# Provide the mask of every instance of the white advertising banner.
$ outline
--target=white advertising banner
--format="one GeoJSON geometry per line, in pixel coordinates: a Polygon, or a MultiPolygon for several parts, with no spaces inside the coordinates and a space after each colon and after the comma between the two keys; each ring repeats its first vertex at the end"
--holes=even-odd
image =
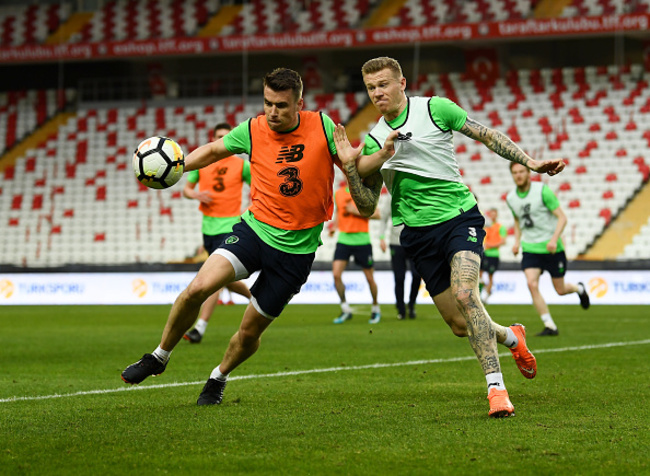
{"type": "MultiPolygon", "coordinates": [[[[0,274],[0,305],[112,304],[170,304],[195,276],[194,272],[170,272],[166,273],[70,273],[0,274]]],[[[569,271],[565,280],[572,283],[583,282],[589,291],[592,304],[650,304],[650,271],[569,271]]],[[[523,271],[499,271],[495,274],[493,293],[489,300],[491,304],[532,304],[523,271]]],[[[314,270],[300,292],[290,303],[311,304],[339,303],[339,299],[335,290],[331,272],[314,270]]],[[[343,276],[346,287],[346,298],[352,304],[370,304],[370,291],[362,271],[346,271],[343,276]]],[[[376,271],[375,276],[379,291],[379,303],[384,304],[394,304],[394,281],[391,271],[376,271]]],[[[549,304],[578,304],[578,295],[558,296],[547,273],[540,280],[541,292],[549,304]]],[[[433,302],[422,283],[417,303],[426,304],[433,302]]],[[[238,295],[233,295],[234,303],[246,303],[245,299],[238,295]]],[[[411,275],[407,275],[405,288],[408,292],[411,275]]],[[[255,274],[246,280],[250,287],[254,281],[255,274]]]]}

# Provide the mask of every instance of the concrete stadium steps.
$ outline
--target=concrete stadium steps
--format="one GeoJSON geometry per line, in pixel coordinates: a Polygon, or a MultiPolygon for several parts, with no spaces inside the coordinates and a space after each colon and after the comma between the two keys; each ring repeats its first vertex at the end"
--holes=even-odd
{"type": "Polygon", "coordinates": [[[60,25],[58,29],[54,32],[45,40],[44,44],[60,44],[69,42],[72,36],[80,33],[83,28],[91,21],[94,15],[94,12],[79,12],[71,15],[66,22],[60,25]]]}
{"type": "Polygon", "coordinates": [[[643,226],[647,223],[649,218],[648,205],[650,202],[650,181],[642,189],[619,215],[615,219],[598,239],[590,249],[582,258],[594,260],[606,260],[615,259],[624,254],[625,248],[631,244],[636,236],[641,232],[643,226]]]}
{"type": "Polygon", "coordinates": [[[62,112],[57,114],[41,126],[35,130],[26,138],[0,158],[0,172],[2,172],[8,167],[14,166],[17,160],[25,156],[26,152],[30,149],[36,148],[50,137],[58,132],[59,128],[65,125],[70,120],[77,116],[75,113],[62,112]]]}
{"type": "Polygon", "coordinates": [[[572,0],[542,0],[534,7],[534,18],[538,19],[547,18],[556,18],[561,16],[564,9],[572,3],[572,0]]]}
{"type": "Polygon", "coordinates": [[[395,17],[403,7],[407,0],[384,0],[381,4],[374,9],[369,16],[363,23],[363,28],[376,28],[388,25],[391,18],[395,17]]]}
{"type": "Polygon", "coordinates": [[[197,34],[198,37],[207,37],[219,35],[223,28],[231,24],[240,13],[242,9],[242,5],[224,5],[219,10],[216,15],[212,16],[208,22],[197,34]]]}

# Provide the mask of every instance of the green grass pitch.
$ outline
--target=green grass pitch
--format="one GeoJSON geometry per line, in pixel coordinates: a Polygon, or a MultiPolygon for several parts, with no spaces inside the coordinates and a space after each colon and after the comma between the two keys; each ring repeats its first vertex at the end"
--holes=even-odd
{"type": "Polygon", "coordinates": [[[356,306],[353,320],[342,325],[331,324],[340,309],[332,305],[290,305],[263,337],[260,351],[232,374],[221,406],[196,407],[196,398],[239,323],[244,306],[218,307],[201,345],[180,342],[165,373],[132,388],[121,381],[119,372],[158,345],[169,306],[68,306],[0,307],[0,473],[4,475],[41,474],[346,474],[620,474],[649,474],[650,385],[649,381],[650,323],[648,306],[595,306],[585,312],[577,306],[553,306],[552,313],[561,330],[559,337],[534,338],[542,325],[531,306],[488,306],[494,320],[507,325],[520,321],[528,327],[529,346],[538,358],[538,376],[528,381],[520,375],[508,351],[500,345],[502,370],[517,416],[511,419],[489,420],[484,377],[466,339],[455,338],[432,305],[419,306],[417,320],[397,321],[393,307],[384,305],[381,324],[368,325],[370,306],[356,306]]]}

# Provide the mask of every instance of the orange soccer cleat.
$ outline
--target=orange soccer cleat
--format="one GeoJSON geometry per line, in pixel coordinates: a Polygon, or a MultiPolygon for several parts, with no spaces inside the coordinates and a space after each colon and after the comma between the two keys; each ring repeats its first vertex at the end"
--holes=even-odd
{"type": "Polygon", "coordinates": [[[512,324],[510,327],[518,339],[518,344],[514,347],[510,349],[518,367],[523,376],[529,379],[535,378],[537,369],[535,356],[527,348],[525,335],[525,327],[521,324],[512,324]]]}
{"type": "Polygon", "coordinates": [[[494,388],[490,392],[487,398],[488,398],[490,406],[489,417],[496,418],[504,418],[512,416],[515,416],[514,407],[510,401],[507,390],[499,390],[494,388]]]}

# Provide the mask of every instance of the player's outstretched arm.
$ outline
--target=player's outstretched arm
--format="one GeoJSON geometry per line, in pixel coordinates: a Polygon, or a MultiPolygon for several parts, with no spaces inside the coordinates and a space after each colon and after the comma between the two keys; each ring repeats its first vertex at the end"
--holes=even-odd
{"type": "Polygon", "coordinates": [[[506,159],[523,165],[536,172],[541,173],[547,173],[550,177],[559,173],[565,168],[565,162],[560,158],[538,161],[533,159],[524,152],[520,147],[504,134],[498,130],[489,128],[473,120],[468,117],[460,132],[470,138],[481,142],[494,152],[506,159]]]}
{"type": "Polygon", "coordinates": [[[337,150],[337,154],[343,165],[348,162],[352,161],[356,161],[356,165],[359,175],[364,178],[379,170],[384,163],[394,155],[394,141],[398,134],[397,131],[390,134],[387,138],[382,149],[370,155],[361,155],[366,143],[361,143],[358,147],[353,148],[348,139],[344,126],[338,124],[335,129],[334,134],[334,140],[337,150]]]}
{"type": "Polygon", "coordinates": [[[354,162],[343,165],[343,170],[348,179],[348,185],[350,193],[359,212],[360,216],[368,218],[373,217],[376,210],[381,192],[383,181],[381,173],[377,171],[362,179],[357,170],[354,162]]]}
{"type": "Polygon", "coordinates": [[[227,150],[222,139],[220,139],[199,147],[185,157],[185,172],[199,169],[218,161],[233,154],[227,150]]]}

